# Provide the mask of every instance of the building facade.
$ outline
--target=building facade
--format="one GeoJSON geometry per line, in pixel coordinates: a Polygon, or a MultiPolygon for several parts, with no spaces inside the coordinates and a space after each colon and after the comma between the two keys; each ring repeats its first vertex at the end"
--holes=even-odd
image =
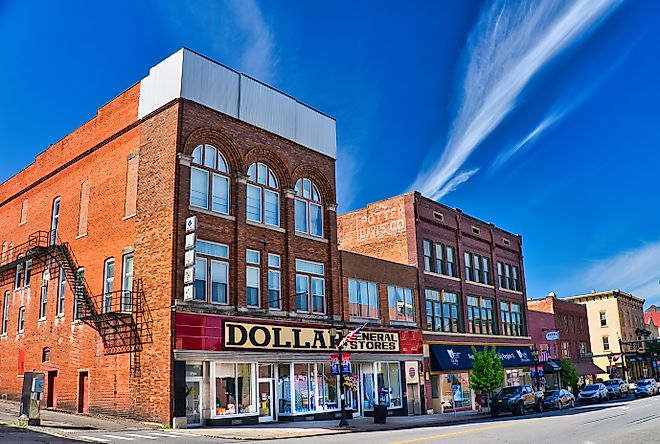
{"type": "MultiPolygon", "coordinates": [[[[552,293],[543,299],[528,300],[529,320],[529,332],[534,345],[541,351],[547,351],[549,360],[570,359],[581,377],[586,381],[594,381],[594,375],[601,374],[604,370],[596,367],[591,359],[591,349],[587,311],[586,306],[557,298],[556,294],[552,293]]],[[[553,379],[559,385],[559,379],[546,377],[546,379],[553,379]]],[[[552,373],[558,373],[553,369],[547,369],[552,373]]]]}
{"type": "MultiPolygon", "coordinates": [[[[343,291],[340,254],[337,248],[334,120],[284,94],[184,48],[149,70],[149,75],[98,110],[94,118],[37,156],[34,163],[0,185],[1,263],[0,394],[16,399],[20,396],[23,373],[32,369],[46,374],[46,406],[75,411],[124,415],[170,424],[226,424],[335,417],[339,414],[339,379],[329,363],[338,341],[337,327],[345,324],[354,329],[362,319],[351,319],[347,293],[343,291]]],[[[355,414],[368,414],[368,403],[388,401],[393,415],[408,413],[406,366],[421,362],[421,341],[407,307],[409,280],[371,276],[385,292],[394,285],[394,302],[401,300],[401,318],[368,324],[348,349],[358,371],[349,396],[355,414]]],[[[348,260],[347,270],[358,269],[351,278],[361,276],[360,260],[348,260]]]]}
{"type": "Polygon", "coordinates": [[[644,361],[638,354],[636,330],[643,327],[643,300],[620,290],[611,290],[600,292],[594,291],[588,294],[566,297],[565,300],[584,305],[587,309],[590,342],[593,355],[593,360],[596,366],[607,371],[598,375],[599,378],[609,378],[609,374],[614,374],[618,377],[625,377],[631,381],[643,377],[644,371],[644,361]]]}
{"type": "Polygon", "coordinates": [[[425,409],[436,412],[477,409],[475,393],[470,388],[470,370],[472,366],[472,347],[495,346],[506,369],[508,385],[530,382],[531,339],[527,334],[527,310],[521,237],[426,198],[415,192],[369,204],[366,208],[338,216],[338,234],[340,249],[350,251],[416,267],[420,294],[419,301],[424,347],[424,384],[425,409]]]}

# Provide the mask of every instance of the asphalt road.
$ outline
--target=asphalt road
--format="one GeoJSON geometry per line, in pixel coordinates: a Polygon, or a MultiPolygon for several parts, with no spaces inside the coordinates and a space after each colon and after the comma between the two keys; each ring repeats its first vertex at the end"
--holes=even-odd
{"type": "MultiPolygon", "coordinates": [[[[660,397],[630,399],[589,406],[579,406],[573,409],[514,417],[504,415],[498,419],[461,425],[351,434],[350,436],[334,436],[305,438],[303,443],[341,443],[352,442],[380,444],[438,443],[457,444],[528,443],[605,444],[624,443],[628,444],[645,443],[660,443],[660,397]]],[[[278,440],[277,443],[296,443],[301,444],[300,439],[278,440]]]]}

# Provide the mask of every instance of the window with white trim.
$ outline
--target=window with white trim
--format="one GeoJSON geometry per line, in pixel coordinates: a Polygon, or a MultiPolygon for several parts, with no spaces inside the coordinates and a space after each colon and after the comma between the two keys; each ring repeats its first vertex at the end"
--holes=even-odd
{"type": "Polygon", "coordinates": [[[222,214],[229,214],[229,170],[226,160],[220,151],[212,145],[204,144],[196,147],[193,152],[193,156],[191,168],[190,187],[190,205],[196,207],[205,209],[222,214]]]}
{"type": "Polygon", "coordinates": [[[1,327],[0,334],[5,334],[8,332],[7,331],[9,312],[10,292],[6,291],[4,295],[2,321],[1,327]]]}
{"type": "Polygon", "coordinates": [[[281,273],[280,269],[281,265],[281,259],[279,255],[275,254],[268,254],[268,299],[267,306],[271,309],[281,309],[281,273]]]}
{"type": "Polygon", "coordinates": [[[39,319],[46,319],[47,315],[47,309],[48,291],[50,275],[48,270],[45,270],[42,274],[41,290],[40,294],[39,315],[39,319]]]}
{"type": "Polygon", "coordinates": [[[24,332],[25,314],[25,308],[26,307],[22,306],[19,308],[18,317],[18,330],[17,328],[18,333],[22,333],[24,332]]]}
{"type": "Polygon", "coordinates": [[[325,269],[324,264],[304,260],[300,259],[296,259],[296,307],[298,311],[302,312],[325,313],[325,282],[324,275],[325,269]]]}
{"type": "Polygon", "coordinates": [[[193,299],[196,301],[223,304],[228,304],[228,295],[229,249],[228,245],[201,240],[196,240],[196,252],[197,256],[195,264],[194,291],[193,299]]]}
{"type": "Polygon", "coordinates": [[[246,306],[259,307],[260,305],[260,251],[247,249],[246,252],[246,263],[248,264],[246,267],[246,306]]]}
{"type": "Polygon", "coordinates": [[[247,220],[277,227],[280,227],[280,196],[278,190],[278,181],[273,171],[268,165],[259,162],[251,164],[248,170],[248,176],[246,210],[246,214],[247,220]]]}
{"type": "Polygon", "coordinates": [[[350,278],[348,280],[349,306],[349,310],[350,316],[377,319],[379,318],[378,293],[377,283],[350,278]]]}
{"type": "Polygon", "coordinates": [[[62,315],[64,312],[64,307],[66,287],[66,275],[65,271],[64,266],[60,266],[59,271],[58,280],[58,284],[56,310],[56,315],[62,315]]]}
{"type": "Polygon", "coordinates": [[[390,321],[398,321],[413,322],[415,321],[414,310],[414,302],[411,288],[394,286],[395,285],[388,285],[389,317],[390,321]]]}
{"type": "Polygon", "coordinates": [[[295,231],[316,236],[323,237],[323,209],[320,194],[316,185],[310,179],[302,178],[295,183],[295,231]]]}
{"type": "Polygon", "coordinates": [[[114,270],[115,260],[111,257],[106,260],[104,264],[103,291],[103,301],[102,310],[104,313],[113,312],[113,307],[114,275],[114,270]]]}

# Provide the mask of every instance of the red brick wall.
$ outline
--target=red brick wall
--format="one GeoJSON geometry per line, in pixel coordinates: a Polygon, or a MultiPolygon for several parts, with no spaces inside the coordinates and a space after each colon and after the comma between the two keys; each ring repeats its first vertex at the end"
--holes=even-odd
{"type": "MultiPolygon", "coordinates": [[[[0,224],[3,228],[0,241],[17,245],[26,241],[31,232],[50,229],[52,201],[58,195],[61,200],[59,234],[61,239],[69,243],[80,265],[85,267],[85,276],[91,290],[96,293],[102,293],[103,264],[107,257],[116,257],[115,288],[119,289],[121,284],[121,261],[123,249],[134,246],[135,232],[135,219],[123,220],[127,156],[140,147],[140,131],[137,126],[124,130],[136,121],[139,87],[135,86],[99,110],[96,117],[39,155],[34,163],[0,186],[0,224]],[[88,180],[90,187],[87,235],[77,239],[78,232],[81,184],[88,180]],[[25,225],[18,225],[23,199],[29,199],[25,225]],[[78,159],[61,171],[56,170],[73,160],[78,159]]],[[[57,394],[57,408],[77,410],[78,371],[89,371],[89,403],[91,412],[126,413],[132,410],[128,384],[130,367],[128,355],[106,356],[98,333],[88,326],[73,320],[73,296],[71,288],[67,287],[63,317],[55,317],[56,284],[57,276],[51,276],[46,320],[38,321],[41,274],[32,273],[31,288],[13,291],[13,282],[0,289],[1,296],[9,289],[11,296],[8,334],[0,338],[0,349],[3,364],[0,368],[0,393],[15,399],[20,395],[22,380],[16,373],[19,351],[25,350],[25,369],[41,371],[57,370],[59,379],[57,394]],[[16,333],[19,306],[26,306],[25,330],[23,334],[16,333]],[[43,347],[50,347],[50,362],[41,363],[43,347]]]]}

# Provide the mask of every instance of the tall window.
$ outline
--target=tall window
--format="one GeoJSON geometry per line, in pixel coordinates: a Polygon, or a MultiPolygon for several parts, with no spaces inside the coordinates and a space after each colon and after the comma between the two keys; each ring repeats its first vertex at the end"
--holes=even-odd
{"type": "Polygon", "coordinates": [[[409,288],[390,285],[388,287],[389,315],[389,319],[392,321],[400,321],[413,322],[415,321],[414,310],[414,304],[412,290],[409,288]]]}
{"type": "Polygon", "coordinates": [[[349,311],[351,316],[377,319],[379,317],[378,302],[378,289],[376,283],[367,281],[348,278],[349,300],[349,311]]]}
{"type": "Polygon", "coordinates": [[[513,279],[512,280],[513,286],[513,290],[517,291],[521,291],[522,289],[520,281],[519,270],[517,266],[513,266],[512,269],[512,275],[513,279]]]}
{"type": "Polygon", "coordinates": [[[567,341],[561,341],[561,352],[562,358],[569,358],[571,357],[570,352],[569,342],[567,341]]]}
{"type": "Polygon", "coordinates": [[[297,232],[309,234],[314,236],[323,237],[323,210],[319,191],[315,184],[311,180],[306,178],[302,178],[297,181],[295,187],[295,228],[297,232]]]}
{"type": "Polygon", "coordinates": [[[39,315],[39,319],[45,319],[47,315],[47,301],[48,297],[49,277],[49,273],[47,269],[42,273],[41,292],[40,296],[39,315]]]}
{"type": "Polygon", "coordinates": [[[191,169],[190,190],[190,205],[192,206],[210,210],[214,212],[225,214],[229,214],[229,170],[224,156],[212,145],[204,144],[196,147],[193,152],[193,157],[191,169]]]}
{"type": "Polygon", "coordinates": [[[456,277],[457,273],[455,257],[455,248],[438,242],[435,243],[425,238],[423,241],[424,267],[424,271],[456,277]]]}
{"type": "Polygon", "coordinates": [[[114,268],[115,262],[114,258],[110,258],[105,261],[104,267],[103,290],[103,313],[112,312],[114,285],[114,268]]]}
{"type": "Polygon", "coordinates": [[[503,289],[507,289],[517,291],[522,291],[522,285],[521,285],[519,268],[517,266],[513,266],[507,263],[499,262],[497,263],[498,275],[499,287],[503,289]]]}
{"type": "Polygon", "coordinates": [[[22,288],[23,284],[24,272],[23,274],[24,267],[24,263],[20,261],[24,255],[20,254],[17,257],[18,263],[16,267],[15,282],[15,289],[17,289],[22,288]]]}
{"type": "Polygon", "coordinates": [[[79,268],[76,272],[76,277],[74,297],[74,319],[78,319],[82,316],[83,302],[85,287],[84,268],[79,268]]]}
{"type": "Polygon", "coordinates": [[[248,170],[247,201],[246,209],[247,213],[247,220],[279,227],[280,225],[279,217],[280,213],[279,206],[279,201],[278,182],[274,173],[268,166],[262,163],[253,163],[248,170]]]}
{"type": "Polygon", "coordinates": [[[468,251],[464,252],[465,279],[468,280],[472,280],[473,273],[472,258],[472,254],[468,251]]]}
{"type": "Polygon", "coordinates": [[[246,261],[248,265],[246,267],[246,305],[256,307],[260,306],[260,252],[255,250],[246,250],[246,261]]]}
{"type": "Polygon", "coordinates": [[[64,307],[66,284],[66,275],[64,267],[60,265],[58,279],[58,284],[56,310],[56,315],[62,315],[64,312],[64,307]]]}
{"type": "Polygon", "coordinates": [[[607,322],[606,311],[600,311],[599,316],[600,321],[600,325],[601,327],[605,327],[607,326],[607,322]]]}
{"type": "Polygon", "coordinates": [[[228,272],[229,246],[202,240],[197,240],[196,245],[197,258],[195,265],[194,294],[194,300],[199,301],[209,301],[208,295],[210,295],[210,303],[228,304],[228,272]]]}
{"type": "Polygon", "coordinates": [[[325,313],[325,293],[324,264],[298,259],[296,259],[296,302],[297,310],[303,312],[308,312],[311,304],[311,311],[317,313],[325,313]]]}
{"type": "Polygon", "coordinates": [[[275,254],[268,254],[268,308],[275,309],[281,309],[281,259],[279,255],[275,254]]]}
{"type": "Polygon", "coordinates": [[[435,331],[456,332],[460,332],[460,315],[459,298],[457,293],[430,289],[426,289],[425,293],[426,299],[426,304],[427,324],[429,328],[435,331]]]}
{"type": "Polygon", "coordinates": [[[60,203],[60,197],[56,197],[53,202],[52,207],[51,227],[50,236],[50,244],[53,245],[57,242],[58,234],[59,223],[60,203]]]}
{"type": "Polygon", "coordinates": [[[610,350],[609,339],[609,335],[608,337],[607,335],[602,337],[603,349],[604,351],[608,351],[610,350]]]}
{"type": "Polygon", "coordinates": [[[212,384],[215,399],[214,408],[212,412],[216,416],[235,415],[249,413],[253,413],[256,411],[253,401],[253,386],[256,386],[253,379],[252,372],[252,364],[215,363],[213,374],[215,380],[212,384]]]}
{"type": "Polygon", "coordinates": [[[7,332],[8,320],[9,314],[9,310],[10,292],[6,291],[4,295],[3,307],[2,318],[2,322],[1,327],[0,334],[6,334],[7,332]]]}
{"type": "Polygon", "coordinates": [[[134,253],[124,254],[122,261],[122,290],[121,311],[126,312],[131,312],[133,303],[132,296],[133,298],[133,283],[134,253]]]}
{"type": "Polygon", "coordinates": [[[25,269],[24,284],[25,288],[30,286],[31,278],[31,273],[32,259],[27,259],[25,263],[25,269]]]}
{"type": "Polygon", "coordinates": [[[504,272],[503,270],[504,266],[502,262],[498,262],[497,264],[498,278],[499,287],[502,288],[506,288],[505,285],[504,272]]]}
{"type": "Polygon", "coordinates": [[[509,336],[523,336],[525,333],[522,314],[522,305],[510,302],[501,302],[500,307],[502,326],[502,334],[509,336]]]}
{"type": "Polygon", "coordinates": [[[18,332],[21,333],[24,331],[25,313],[25,307],[23,306],[19,308],[18,317],[18,332]]]}
{"type": "Polygon", "coordinates": [[[488,257],[484,256],[481,257],[482,266],[481,270],[482,274],[482,282],[489,285],[492,285],[491,267],[490,260],[488,257]]]}
{"type": "Polygon", "coordinates": [[[510,264],[504,264],[505,278],[506,287],[505,288],[509,289],[513,289],[511,277],[511,268],[510,264]]]}
{"type": "Polygon", "coordinates": [[[495,322],[493,301],[490,299],[478,296],[467,296],[468,322],[468,333],[489,334],[495,334],[495,322]]]}

